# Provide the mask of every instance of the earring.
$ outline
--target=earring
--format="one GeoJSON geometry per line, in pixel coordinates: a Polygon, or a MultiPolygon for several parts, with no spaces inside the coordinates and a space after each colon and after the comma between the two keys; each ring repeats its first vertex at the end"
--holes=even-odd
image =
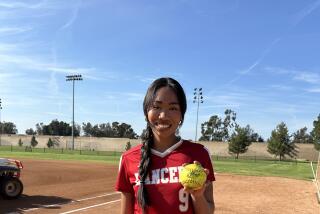
{"type": "Polygon", "coordinates": [[[178,136],[180,135],[179,131],[180,127],[179,125],[175,132],[175,135],[178,136]]]}

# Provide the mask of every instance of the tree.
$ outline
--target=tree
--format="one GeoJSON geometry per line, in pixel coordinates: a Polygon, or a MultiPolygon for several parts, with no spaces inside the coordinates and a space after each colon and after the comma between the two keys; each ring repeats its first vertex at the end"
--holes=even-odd
{"type": "Polygon", "coordinates": [[[118,126],[116,134],[117,136],[122,138],[137,139],[138,137],[137,135],[132,128],[131,125],[124,123],[122,123],[119,125],[118,126]]]}
{"type": "Polygon", "coordinates": [[[129,140],[126,144],[125,149],[125,151],[129,151],[127,150],[131,149],[131,144],[129,140]]]}
{"type": "Polygon", "coordinates": [[[202,136],[198,139],[201,141],[225,141],[229,140],[230,136],[230,134],[235,126],[236,124],[235,119],[236,121],[236,114],[233,110],[228,109],[224,111],[225,117],[224,119],[223,119],[216,115],[211,116],[208,121],[201,124],[201,132],[202,136]]]}
{"type": "Polygon", "coordinates": [[[93,128],[90,122],[86,123],[83,123],[82,128],[84,135],[85,136],[93,136],[92,133],[93,128]]]}
{"type": "Polygon", "coordinates": [[[230,109],[226,109],[224,113],[225,115],[225,117],[223,121],[223,140],[225,141],[229,140],[230,134],[234,130],[231,130],[237,126],[235,125],[237,125],[235,121],[236,119],[236,113],[230,109]]]}
{"type": "Polygon", "coordinates": [[[18,133],[18,129],[17,131],[16,126],[15,124],[11,122],[7,122],[3,121],[4,122],[0,122],[0,133],[3,134],[14,134],[18,133]]]}
{"type": "Polygon", "coordinates": [[[92,123],[83,123],[82,128],[83,131],[85,136],[104,137],[126,138],[134,139],[138,138],[138,135],[137,135],[129,124],[116,122],[112,122],[111,126],[110,123],[105,123],[93,125],[90,124],[92,123]]]}
{"type": "Polygon", "coordinates": [[[54,144],[52,140],[50,139],[52,138],[49,138],[47,143],[47,147],[50,148],[54,146],[54,144]]]}
{"type": "Polygon", "coordinates": [[[231,136],[228,146],[229,153],[237,154],[236,155],[236,159],[238,159],[239,155],[240,154],[245,153],[248,149],[252,142],[252,135],[253,131],[248,124],[245,128],[243,128],[237,125],[235,128],[235,131],[231,136]]]}
{"type": "Polygon", "coordinates": [[[44,135],[43,132],[43,125],[44,127],[43,123],[39,123],[37,124],[36,125],[36,131],[38,135],[44,135]]]}
{"type": "Polygon", "coordinates": [[[260,135],[257,142],[264,142],[264,140],[260,135]]]}
{"type": "Polygon", "coordinates": [[[209,121],[205,122],[201,124],[201,132],[202,136],[198,139],[201,141],[222,141],[222,134],[221,130],[222,122],[220,117],[216,115],[214,115],[209,118],[209,121]]]}
{"type": "Polygon", "coordinates": [[[307,133],[307,127],[304,127],[296,131],[293,135],[293,143],[311,143],[309,144],[313,143],[313,140],[311,135],[307,133]]]}
{"type": "Polygon", "coordinates": [[[32,136],[31,142],[31,146],[34,147],[36,147],[38,143],[35,137],[36,136],[32,136]]]}
{"type": "Polygon", "coordinates": [[[28,129],[24,132],[28,135],[35,135],[36,134],[36,130],[35,132],[32,128],[28,129]]]}
{"type": "Polygon", "coordinates": [[[110,124],[111,123],[101,123],[103,124],[95,125],[93,129],[96,134],[96,135],[93,136],[108,137],[115,137],[115,135],[113,129],[110,124]]]}
{"type": "Polygon", "coordinates": [[[277,125],[276,129],[272,131],[271,136],[268,140],[267,143],[268,143],[267,150],[270,154],[274,154],[277,158],[279,155],[279,160],[281,161],[285,156],[286,155],[290,156],[291,158],[296,156],[297,152],[295,144],[290,141],[290,136],[289,136],[287,127],[285,123],[283,122],[282,122],[278,125],[277,125]]]}
{"type": "Polygon", "coordinates": [[[251,141],[252,142],[264,142],[264,140],[258,133],[252,132],[251,137],[250,135],[251,141]]]}
{"type": "Polygon", "coordinates": [[[22,147],[23,145],[23,141],[22,143],[21,137],[18,142],[19,147],[22,147]]]}
{"type": "Polygon", "coordinates": [[[320,150],[320,114],[319,114],[316,120],[313,121],[313,128],[311,132],[311,134],[314,144],[315,150],[316,148],[319,152],[320,150]]]}
{"type": "MultiPolygon", "coordinates": [[[[67,123],[63,121],[59,121],[56,119],[57,120],[52,120],[50,124],[49,125],[45,125],[42,123],[40,123],[36,124],[36,127],[38,135],[44,135],[63,136],[71,136],[72,134],[72,127],[67,123]]],[[[81,129],[79,125],[75,125],[74,134],[74,136],[79,136],[80,134],[80,129],[81,129]]]]}

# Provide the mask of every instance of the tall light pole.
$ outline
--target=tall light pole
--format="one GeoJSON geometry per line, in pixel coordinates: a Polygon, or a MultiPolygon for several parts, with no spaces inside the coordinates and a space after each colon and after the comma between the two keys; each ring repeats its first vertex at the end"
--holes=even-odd
{"type": "Polygon", "coordinates": [[[193,103],[197,103],[197,112],[196,123],[196,127],[195,142],[197,141],[197,137],[198,121],[199,105],[201,103],[203,103],[202,88],[194,88],[194,96],[193,103]]]}
{"type": "Polygon", "coordinates": [[[70,75],[66,76],[66,81],[72,81],[73,85],[73,95],[72,110],[72,150],[74,150],[74,95],[75,81],[82,80],[82,75],[78,75],[80,74],[76,75],[70,75]]]}
{"type": "Polygon", "coordinates": [[[0,131],[1,131],[0,136],[0,147],[1,145],[1,140],[2,132],[3,128],[2,130],[3,124],[1,122],[1,116],[2,104],[1,97],[0,100],[0,126],[1,124],[0,131]]]}

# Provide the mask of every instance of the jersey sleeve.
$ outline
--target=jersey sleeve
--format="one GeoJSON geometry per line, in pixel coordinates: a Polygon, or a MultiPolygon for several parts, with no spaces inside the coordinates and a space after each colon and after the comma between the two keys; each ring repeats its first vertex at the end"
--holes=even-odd
{"type": "Polygon", "coordinates": [[[204,159],[203,167],[209,170],[209,175],[208,173],[207,180],[210,181],[215,181],[215,177],[212,163],[211,155],[208,149],[205,146],[203,147],[205,152],[204,159]]]}
{"type": "Polygon", "coordinates": [[[128,172],[126,165],[126,161],[124,157],[122,156],[121,156],[119,164],[119,170],[117,179],[115,189],[116,191],[132,193],[133,192],[133,188],[130,182],[128,172]]]}

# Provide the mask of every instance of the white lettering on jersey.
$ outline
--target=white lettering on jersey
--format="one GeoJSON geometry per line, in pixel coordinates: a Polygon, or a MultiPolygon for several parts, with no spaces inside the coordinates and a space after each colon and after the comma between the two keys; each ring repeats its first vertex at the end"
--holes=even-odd
{"type": "Polygon", "coordinates": [[[166,177],[165,174],[166,173],[167,175],[168,171],[168,168],[162,168],[160,169],[161,175],[161,183],[168,183],[169,181],[169,179],[168,178],[164,178],[166,177]]]}
{"type": "Polygon", "coordinates": [[[155,169],[157,170],[152,170],[152,180],[151,184],[159,184],[160,182],[160,169],[155,169]]]}
{"type": "MultiPolygon", "coordinates": [[[[145,184],[159,184],[178,183],[179,181],[179,174],[182,168],[182,166],[177,166],[179,167],[174,167],[155,169],[151,171],[151,177],[147,176],[145,182],[145,184]]],[[[135,176],[135,181],[136,185],[140,185],[140,181],[139,174],[138,172],[134,174],[135,176]]]]}
{"type": "Polygon", "coordinates": [[[170,181],[170,183],[177,183],[179,179],[178,178],[177,176],[176,178],[177,167],[169,167],[170,181]]]}

